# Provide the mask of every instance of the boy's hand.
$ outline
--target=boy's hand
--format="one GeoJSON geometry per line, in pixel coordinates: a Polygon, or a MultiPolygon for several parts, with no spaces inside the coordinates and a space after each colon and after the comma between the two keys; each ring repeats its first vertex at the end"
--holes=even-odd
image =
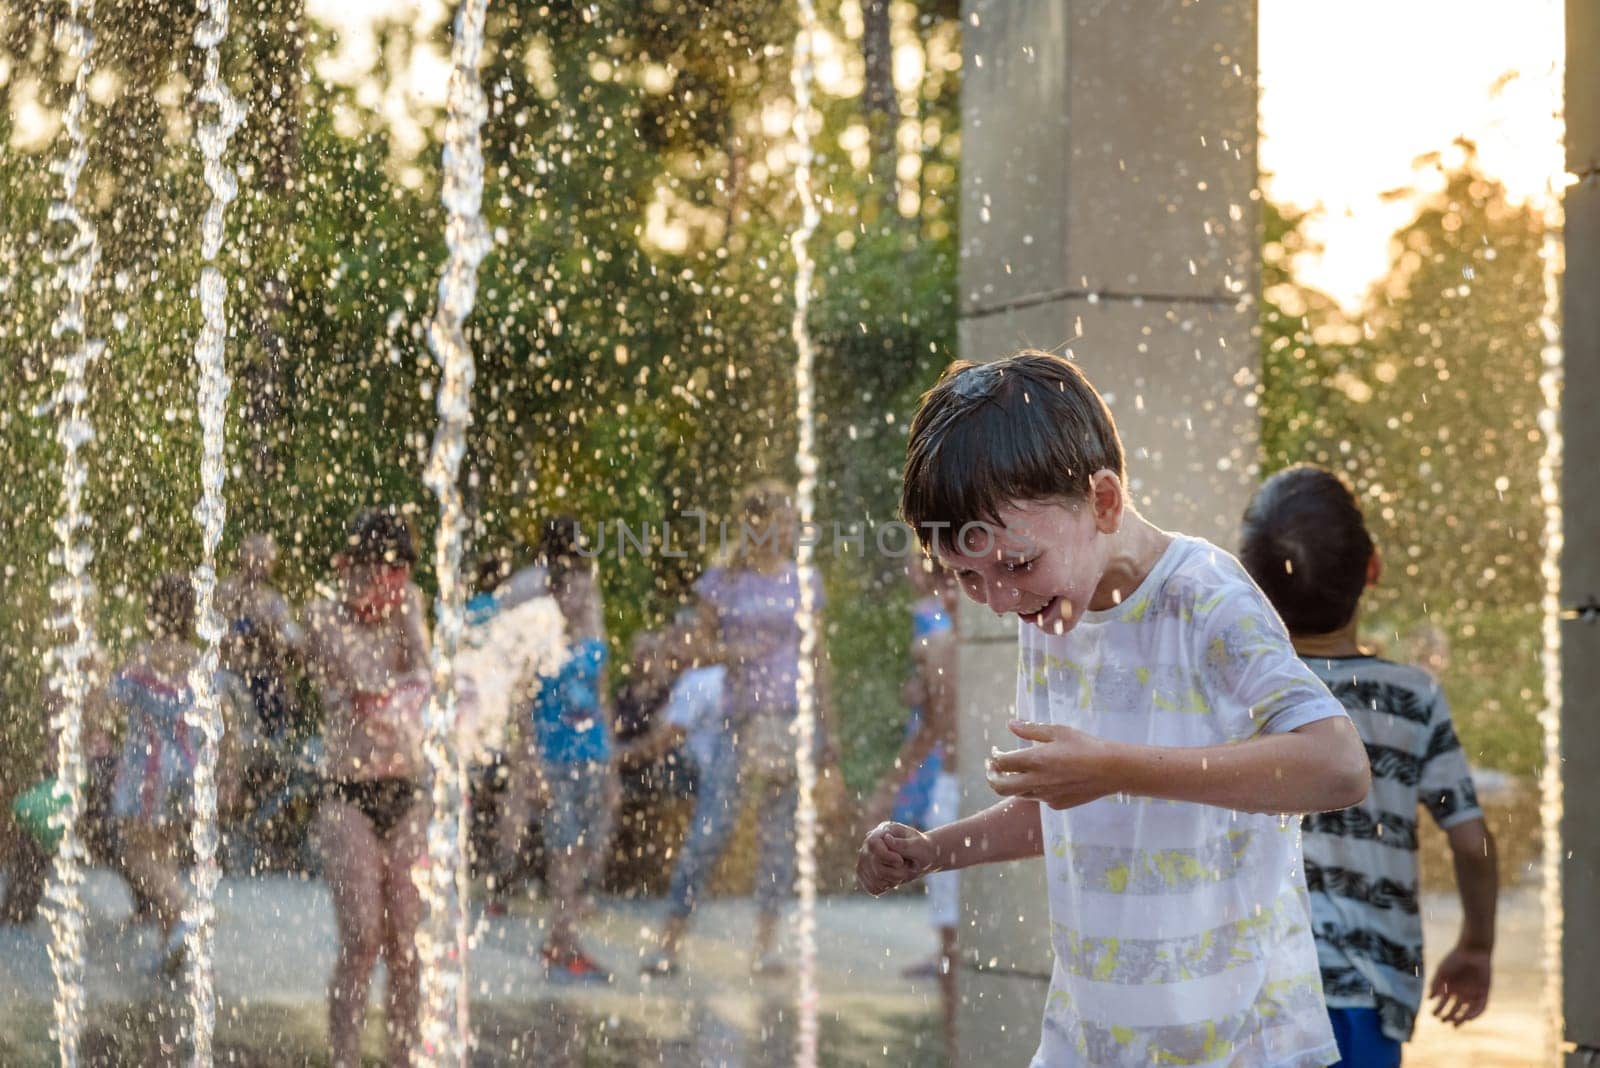
{"type": "Polygon", "coordinates": [[[1430,985],[1429,996],[1435,999],[1433,1014],[1443,1022],[1457,1026],[1481,1015],[1486,1007],[1490,988],[1491,968],[1491,955],[1489,950],[1468,948],[1458,943],[1440,964],[1430,985]]]}
{"type": "Polygon", "coordinates": [[[875,827],[866,837],[858,854],[856,873],[859,885],[875,897],[916,879],[935,868],[936,848],[926,835],[907,825],[886,821],[875,827]]]}
{"type": "Polygon", "coordinates": [[[1008,727],[1017,738],[1037,743],[1027,748],[999,754],[988,760],[986,771],[989,784],[997,794],[1036,801],[1058,810],[1081,805],[1117,791],[1106,775],[1112,749],[1108,743],[1068,727],[1012,720],[1008,727]]]}

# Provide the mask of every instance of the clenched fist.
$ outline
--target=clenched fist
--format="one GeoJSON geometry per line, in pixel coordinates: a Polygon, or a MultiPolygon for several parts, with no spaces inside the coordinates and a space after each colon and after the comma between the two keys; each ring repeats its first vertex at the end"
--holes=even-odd
{"type": "Polygon", "coordinates": [[[868,833],[858,853],[857,876],[859,885],[875,897],[935,870],[937,860],[935,846],[926,834],[905,824],[885,820],[868,833]]]}

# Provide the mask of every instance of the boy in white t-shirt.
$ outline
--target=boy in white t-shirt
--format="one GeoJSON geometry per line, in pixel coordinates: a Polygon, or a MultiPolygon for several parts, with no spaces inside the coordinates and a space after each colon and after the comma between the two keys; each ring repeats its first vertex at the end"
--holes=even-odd
{"type": "Polygon", "coordinates": [[[1048,876],[1054,966],[1034,1066],[1168,1064],[1294,1068],[1332,1064],[1338,1055],[1324,1006],[1307,906],[1297,821],[1281,815],[1350,806],[1364,797],[1370,775],[1362,743],[1337,701],[1296,655],[1277,615],[1235,559],[1201,539],[1168,534],[1141,518],[1128,503],[1121,441],[1103,400],[1074,365],[1048,353],[1026,352],[989,365],[954,364],[924,400],[912,425],[902,502],[905,516],[978,604],[1020,616],[1016,735],[1031,746],[990,759],[989,779],[1001,802],[927,834],[888,822],[869,833],[858,857],[858,880],[875,894],[932,872],[1044,855],[1048,876]]]}

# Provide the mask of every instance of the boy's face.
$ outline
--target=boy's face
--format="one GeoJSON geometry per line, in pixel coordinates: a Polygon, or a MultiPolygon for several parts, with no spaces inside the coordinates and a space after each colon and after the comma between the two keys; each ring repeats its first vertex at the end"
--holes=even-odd
{"type": "Polygon", "coordinates": [[[940,560],[953,571],[963,591],[971,600],[989,607],[998,615],[1015,611],[1023,621],[1049,634],[1063,634],[1072,629],[1088,606],[1105,570],[1105,543],[1094,509],[1088,500],[1065,503],[1040,501],[1013,503],[999,509],[999,527],[987,530],[971,527],[963,544],[939,547],[940,560]]]}

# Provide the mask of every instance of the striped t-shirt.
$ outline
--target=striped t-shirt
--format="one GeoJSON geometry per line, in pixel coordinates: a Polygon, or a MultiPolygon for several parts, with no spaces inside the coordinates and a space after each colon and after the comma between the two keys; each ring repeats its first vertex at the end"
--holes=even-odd
{"type": "Polygon", "coordinates": [[[1418,809],[1425,806],[1441,829],[1481,816],[1468,765],[1439,685],[1422,670],[1372,657],[1307,658],[1307,662],[1345,707],[1366,743],[1373,781],[1365,801],[1349,809],[1306,816],[1303,824],[1306,871],[1325,994],[1330,1007],[1377,1009],[1384,1034],[1401,1042],[1409,1038],[1423,997],[1423,931],[1418,905],[1418,809]]]}
{"type": "MultiPolygon", "coordinates": [[[[1309,919],[1298,819],[1138,797],[1112,796],[1061,812],[1041,807],[1055,959],[1035,1067],[1184,1065],[1292,1068],[1332,1064],[1338,1056],[1323,998],[1309,919]]],[[[1138,588],[1115,609],[1087,612],[1072,631],[1058,636],[1021,626],[1018,711],[1021,718],[1066,725],[1105,740],[1170,747],[1219,745],[1292,730],[1345,712],[1295,652],[1271,605],[1233,557],[1199,538],[1177,537],[1138,588]]]]}

